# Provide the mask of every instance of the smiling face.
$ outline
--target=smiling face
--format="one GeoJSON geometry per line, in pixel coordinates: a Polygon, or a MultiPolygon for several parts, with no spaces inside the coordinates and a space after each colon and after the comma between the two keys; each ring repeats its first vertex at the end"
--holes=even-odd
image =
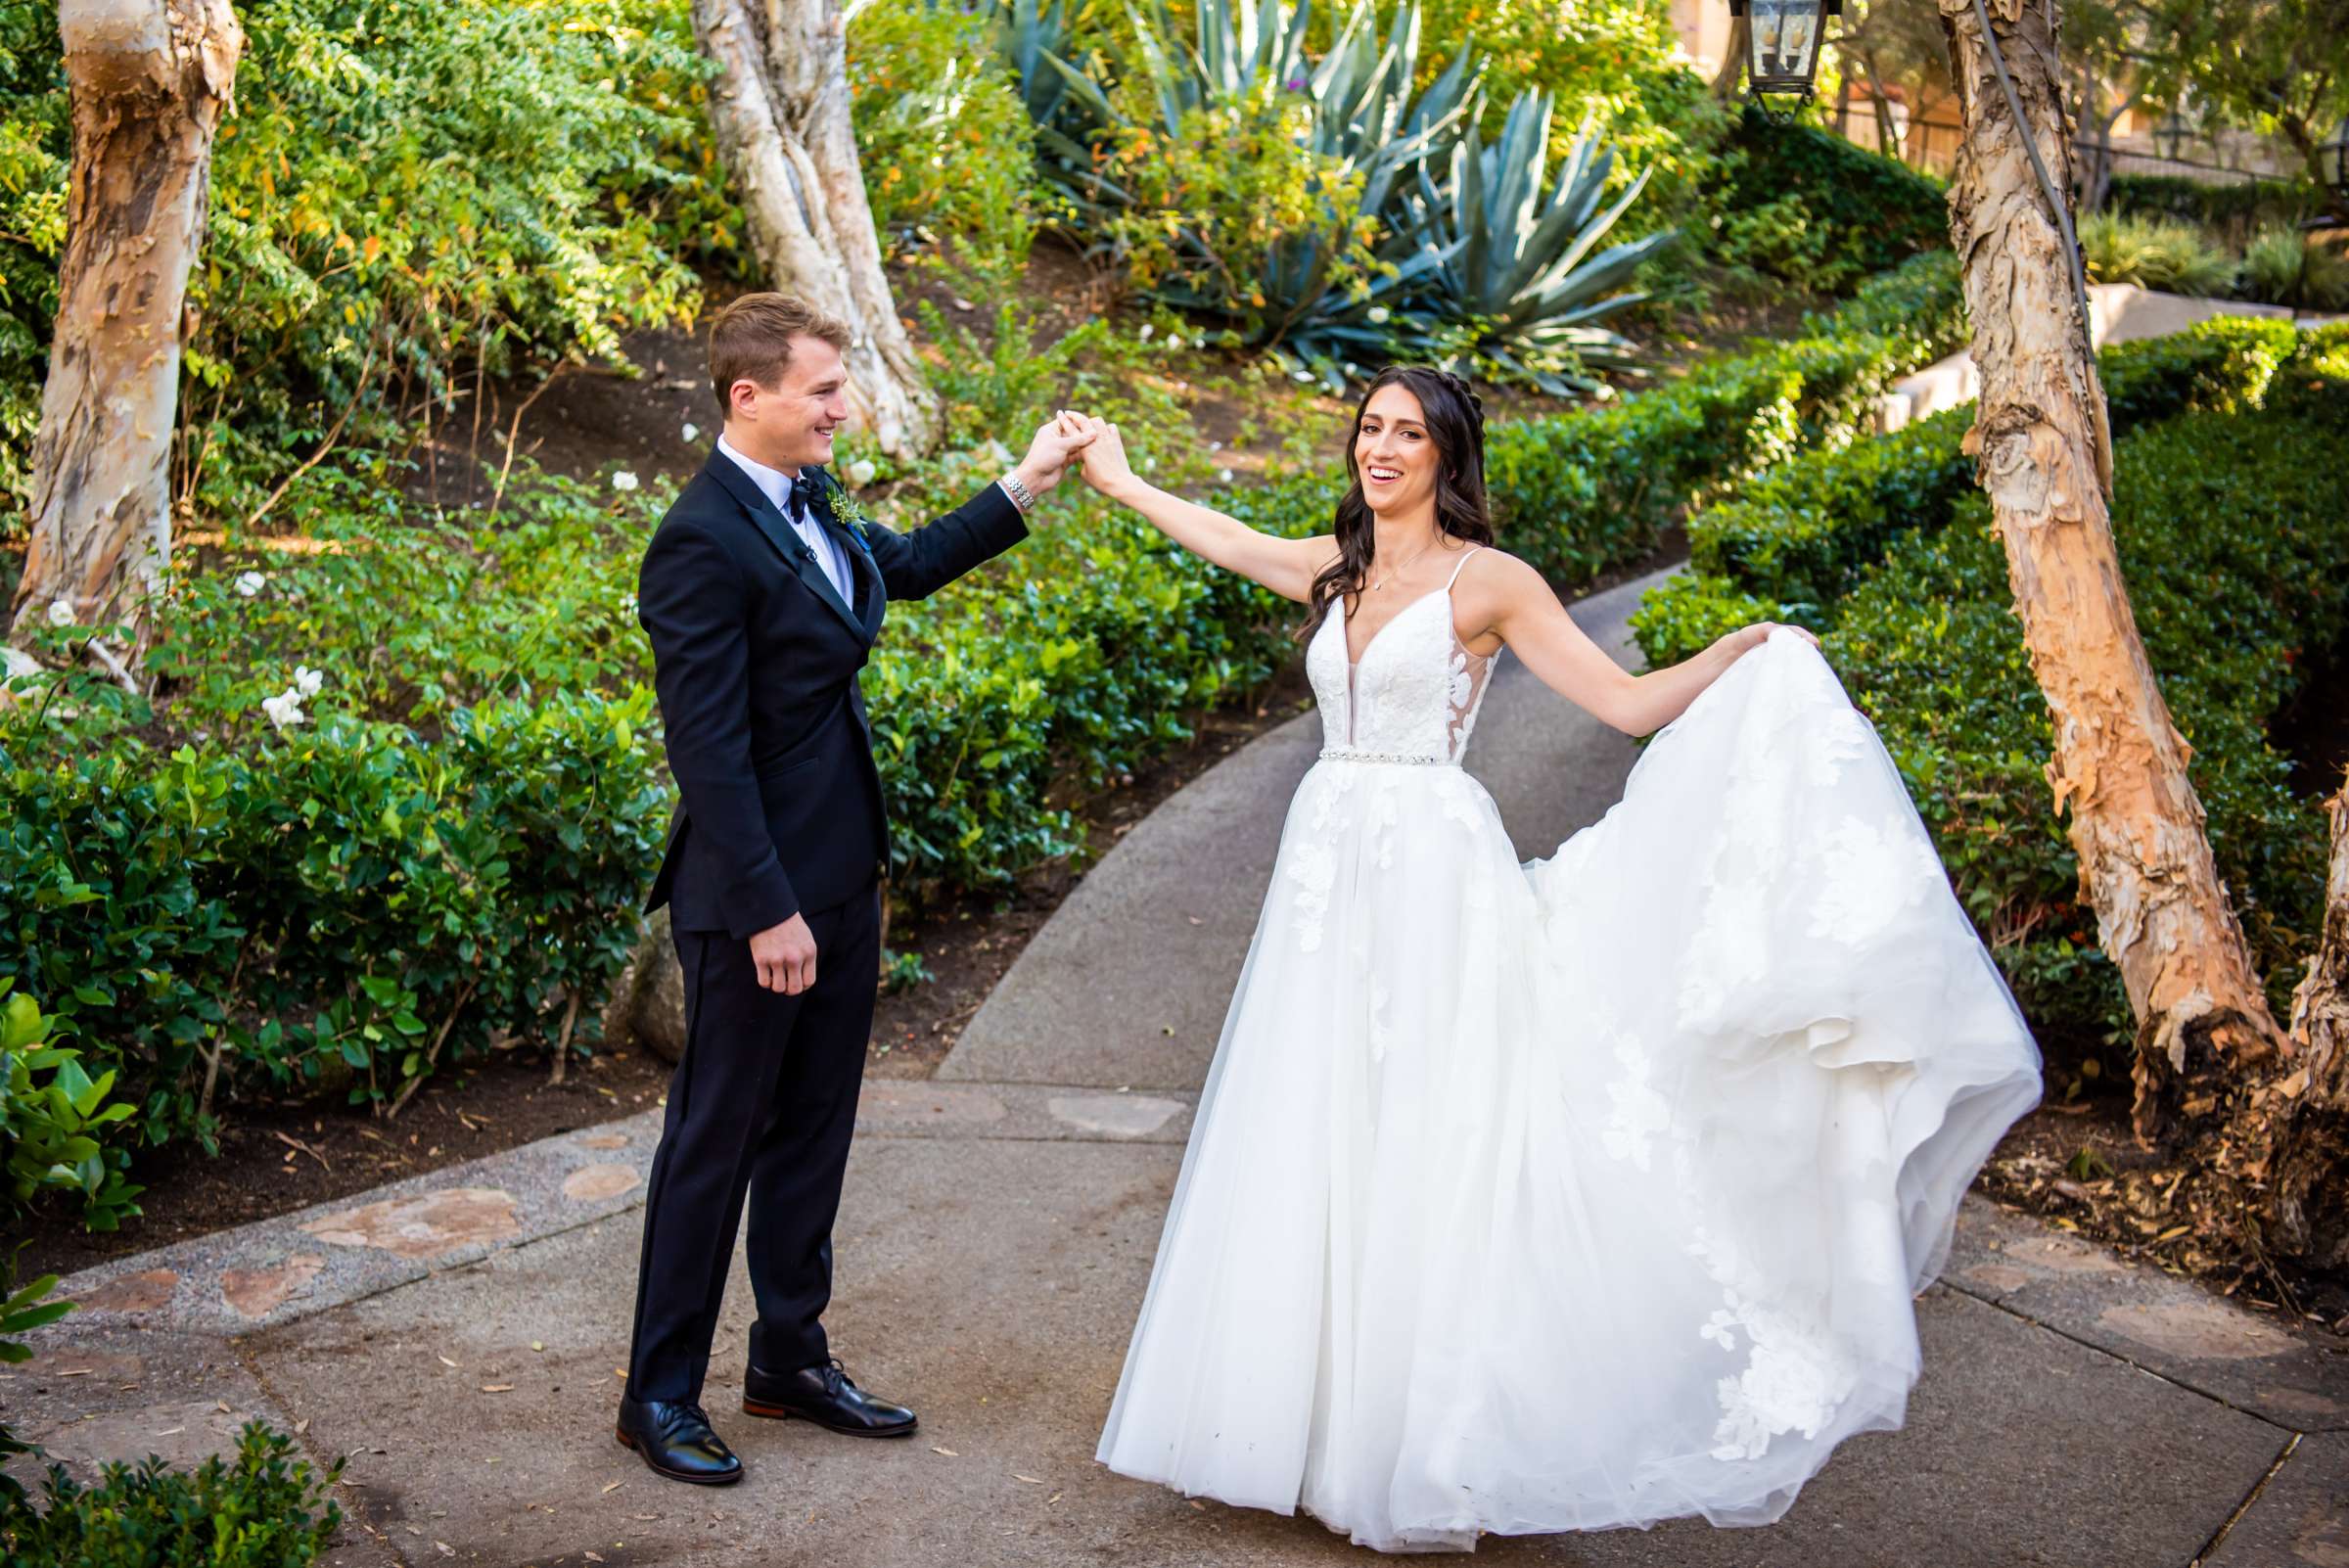
{"type": "Polygon", "coordinates": [[[841,352],[823,339],[802,335],[790,339],[789,359],[773,387],[761,387],[753,377],[738,378],[729,389],[729,413],[725,432],[728,441],[756,461],[786,472],[832,461],[834,437],[849,416],[846,365],[841,352]]]}
{"type": "Polygon", "coordinates": [[[1365,504],[1373,514],[1385,516],[1405,515],[1419,507],[1431,506],[1444,458],[1430,435],[1420,399],[1400,383],[1377,388],[1362,407],[1355,436],[1354,456],[1365,504]]]}

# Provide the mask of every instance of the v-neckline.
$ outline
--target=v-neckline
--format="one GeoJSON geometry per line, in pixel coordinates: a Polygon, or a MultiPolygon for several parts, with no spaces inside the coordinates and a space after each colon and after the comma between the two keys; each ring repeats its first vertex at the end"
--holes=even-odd
{"type": "Polygon", "coordinates": [[[1397,622],[1425,602],[1440,595],[1448,596],[1451,585],[1449,583],[1419,595],[1395,612],[1370,636],[1359,655],[1353,654],[1350,637],[1347,633],[1347,617],[1340,615],[1341,642],[1346,646],[1349,669],[1358,669],[1380,638],[1397,622]]]}

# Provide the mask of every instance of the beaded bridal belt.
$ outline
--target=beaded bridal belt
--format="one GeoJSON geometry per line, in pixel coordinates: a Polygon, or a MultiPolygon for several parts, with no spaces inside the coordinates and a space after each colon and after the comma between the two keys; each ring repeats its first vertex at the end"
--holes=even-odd
{"type": "Polygon", "coordinates": [[[1377,763],[1393,763],[1458,767],[1460,763],[1455,760],[1427,756],[1331,747],[1322,749],[1319,753],[1320,760],[1377,763]]]}

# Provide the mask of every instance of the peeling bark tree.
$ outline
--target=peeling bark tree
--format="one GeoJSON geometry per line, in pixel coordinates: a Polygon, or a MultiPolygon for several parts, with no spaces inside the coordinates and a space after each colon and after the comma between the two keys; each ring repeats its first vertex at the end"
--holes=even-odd
{"type": "Polygon", "coordinates": [[[128,622],[133,627],[132,663],[147,640],[149,603],[169,558],[168,455],[176,409],[185,285],[204,234],[213,133],[228,106],[245,38],[227,0],[62,0],[59,19],[71,98],[72,137],[66,247],[42,415],[32,450],[31,537],[13,608],[19,641],[59,603],[81,624],[128,622]]]}
{"type": "Polygon", "coordinates": [[[2055,6],[2046,0],[1990,0],[1989,10],[2026,125],[2014,123],[1970,0],[1939,0],[1964,129],[1950,200],[1981,383],[1977,421],[1967,439],[2001,532],[2031,663],[2050,709],[2054,748],[2047,775],[2080,863],[2081,895],[2096,910],[2102,949],[2117,963],[2136,1018],[2136,1131],[2148,1143],[2174,1137],[2188,1121],[2210,1117],[2251,1074],[2285,1050],[2207,842],[2204,812],[2187,772],[2190,749],[2174,725],[2142,646],[2109,528],[2110,450],[2103,396],[2075,306],[2063,236],[2027,158],[2024,136],[2032,138],[2061,200],[2069,200],[2070,139],[2059,93],[2055,6]]]}
{"type": "Polygon", "coordinates": [[[711,85],[711,113],[722,155],[738,188],[756,250],[772,283],[852,325],[856,339],[848,355],[852,414],[893,457],[917,455],[936,439],[940,412],[895,306],[883,266],[852,129],[843,15],[835,0],[694,0],[693,12],[700,48],[719,69],[711,85]]]}
{"type": "Polygon", "coordinates": [[[2320,945],[2294,995],[2291,1035],[2298,1065],[2260,1094],[2251,1096],[2238,1120],[2254,1128],[2253,1177],[2265,1181],[2264,1225],[2271,1246],[2305,1267],[2334,1274],[2349,1273],[2349,781],[2326,804],[2331,839],[2326,909],[2320,945]]]}

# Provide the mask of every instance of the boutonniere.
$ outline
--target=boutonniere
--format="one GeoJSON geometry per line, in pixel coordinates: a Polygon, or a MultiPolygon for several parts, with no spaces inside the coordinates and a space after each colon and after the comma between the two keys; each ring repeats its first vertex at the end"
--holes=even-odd
{"type": "Polygon", "coordinates": [[[823,499],[833,522],[852,534],[860,546],[869,552],[868,520],[857,500],[835,479],[823,487],[823,499]]]}

